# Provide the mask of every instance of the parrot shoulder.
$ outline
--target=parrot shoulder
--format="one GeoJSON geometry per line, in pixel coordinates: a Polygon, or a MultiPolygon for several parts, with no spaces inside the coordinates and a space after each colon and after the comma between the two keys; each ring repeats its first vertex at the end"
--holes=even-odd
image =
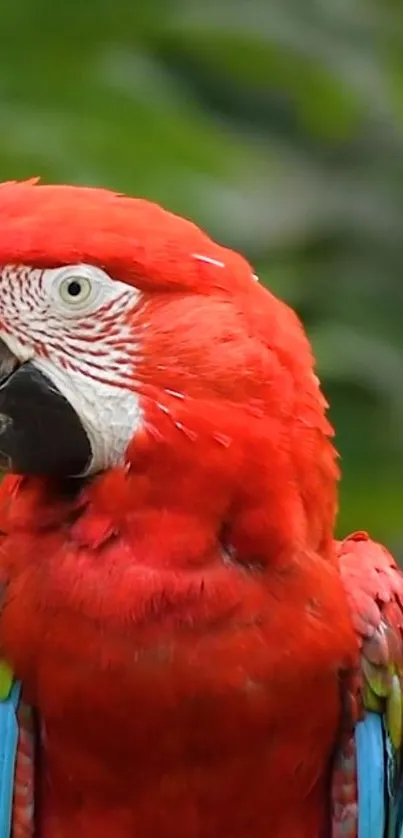
{"type": "Polygon", "coordinates": [[[370,838],[396,838],[400,833],[403,810],[402,789],[403,723],[403,576],[394,559],[384,546],[374,541],[364,532],[357,532],[336,544],[339,566],[360,648],[360,669],[349,702],[356,710],[355,729],[342,732],[333,778],[333,838],[363,836],[370,838]]]}

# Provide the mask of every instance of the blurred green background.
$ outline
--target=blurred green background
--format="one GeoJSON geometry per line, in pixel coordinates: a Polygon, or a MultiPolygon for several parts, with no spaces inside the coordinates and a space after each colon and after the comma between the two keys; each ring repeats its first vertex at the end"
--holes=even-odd
{"type": "Polygon", "coordinates": [[[154,199],[173,210],[191,217],[222,242],[244,251],[264,282],[291,303],[304,319],[316,350],[321,378],[331,403],[343,471],[339,529],[367,528],[403,556],[403,28],[402,0],[184,0],[118,0],[72,0],[60,5],[38,0],[18,0],[2,3],[0,33],[0,180],[40,175],[46,180],[101,185],[154,199]]]}

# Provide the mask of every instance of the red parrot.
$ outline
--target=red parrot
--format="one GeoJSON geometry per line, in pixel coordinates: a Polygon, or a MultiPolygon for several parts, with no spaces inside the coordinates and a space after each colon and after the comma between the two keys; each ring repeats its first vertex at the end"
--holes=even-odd
{"type": "Polygon", "coordinates": [[[340,543],[334,541],[338,472],[335,450],[309,342],[295,313],[259,283],[243,257],[217,244],[194,225],[153,204],[100,189],[42,185],[33,181],[0,185],[0,455],[7,474],[0,488],[0,654],[22,685],[12,827],[13,838],[317,838],[367,838],[395,834],[400,783],[403,580],[391,555],[360,532],[340,543]],[[362,761],[361,726],[369,718],[379,719],[377,747],[362,761]],[[382,793],[380,831],[374,833],[377,800],[368,793],[375,768],[382,793]]]}

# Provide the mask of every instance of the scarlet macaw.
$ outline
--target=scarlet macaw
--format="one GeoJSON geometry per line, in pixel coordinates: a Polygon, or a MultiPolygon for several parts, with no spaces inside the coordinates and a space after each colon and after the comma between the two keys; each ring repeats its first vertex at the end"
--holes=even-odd
{"type": "Polygon", "coordinates": [[[8,473],[0,488],[0,648],[3,659],[3,783],[0,787],[0,826],[16,838],[306,838],[396,838],[400,829],[403,579],[391,555],[360,532],[340,543],[334,541],[338,471],[332,436],[308,340],[295,314],[258,283],[250,265],[239,255],[215,243],[197,227],[155,205],[97,189],[40,185],[33,181],[0,185],[0,454],[8,473]],[[15,766],[13,745],[15,705],[19,724],[15,766]],[[11,817],[7,781],[15,788],[11,817]]]}

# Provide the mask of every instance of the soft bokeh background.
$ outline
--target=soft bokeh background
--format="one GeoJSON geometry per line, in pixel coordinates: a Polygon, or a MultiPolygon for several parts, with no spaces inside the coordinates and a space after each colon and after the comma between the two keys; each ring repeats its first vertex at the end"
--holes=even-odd
{"type": "Polygon", "coordinates": [[[21,178],[37,174],[47,180],[102,185],[155,199],[177,212],[191,217],[222,242],[240,249],[250,258],[262,280],[294,305],[303,318],[314,343],[324,387],[330,399],[344,474],[341,495],[340,531],[365,527],[403,555],[403,7],[400,0],[144,0],[73,0],[58,4],[43,0],[17,0],[2,5],[0,32],[0,179],[21,178]]]}

